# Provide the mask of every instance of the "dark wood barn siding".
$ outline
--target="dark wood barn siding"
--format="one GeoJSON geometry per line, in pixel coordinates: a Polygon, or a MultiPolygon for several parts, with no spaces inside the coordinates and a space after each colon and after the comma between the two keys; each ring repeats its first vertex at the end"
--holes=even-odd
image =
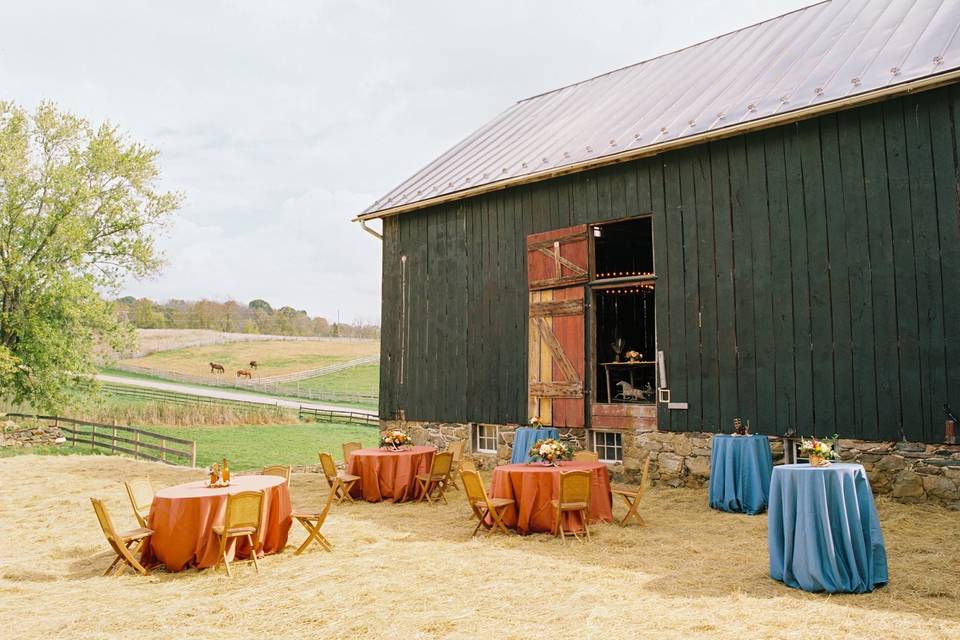
{"type": "Polygon", "coordinates": [[[729,430],[734,417],[748,418],[757,432],[782,433],[791,426],[801,432],[878,439],[940,440],[945,400],[960,408],[960,213],[958,207],[960,88],[954,86],[646,159],[507,190],[388,219],[385,225],[381,413],[389,417],[402,407],[408,419],[443,421],[526,422],[527,306],[524,241],[528,234],[574,225],[653,213],[655,238],[659,348],[666,353],[667,377],[674,401],[690,403],[688,411],[659,409],[662,430],[729,430]],[[406,368],[400,384],[401,350],[406,368]]]}

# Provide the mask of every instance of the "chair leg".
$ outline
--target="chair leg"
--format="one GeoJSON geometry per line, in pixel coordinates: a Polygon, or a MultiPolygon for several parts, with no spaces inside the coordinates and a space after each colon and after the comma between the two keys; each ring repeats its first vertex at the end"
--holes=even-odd
{"type": "MultiPolygon", "coordinates": [[[[503,513],[506,509],[506,507],[501,511],[493,511],[495,519],[495,528],[502,530],[505,534],[509,535],[510,531],[503,520],[503,513]]],[[[491,530],[495,529],[491,526],[491,530]]]]}
{"type": "Polygon", "coordinates": [[[257,548],[255,542],[249,533],[246,537],[251,546],[251,555],[253,563],[255,567],[256,572],[259,576],[260,571],[257,556],[257,548]]]}
{"type": "Polygon", "coordinates": [[[585,533],[586,540],[589,541],[591,540],[590,533],[587,510],[582,510],[581,515],[583,526],[585,533]]]}

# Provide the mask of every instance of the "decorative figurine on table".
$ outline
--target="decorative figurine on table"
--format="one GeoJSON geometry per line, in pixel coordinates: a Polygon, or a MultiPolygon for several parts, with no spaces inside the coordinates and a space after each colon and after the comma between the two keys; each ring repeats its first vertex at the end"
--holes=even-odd
{"type": "Polygon", "coordinates": [[[625,346],[625,341],[621,338],[616,338],[610,345],[615,355],[614,363],[621,363],[621,354],[625,346]]]}
{"type": "Polygon", "coordinates": [[[799,450],[801,456],[808,457],[810,466],[826,466],[838,457],[836,445],[839,436],[835,434],[832,438],[820,439],[813,437],[809,439],[801,439],[799,450]]]}
{"type": "Polygon", "coordinates": [[[222,466],[220,463],[213,463],[208,470],[208,479],[207,486],[211,488],[218,488],[225,487],[230,485],[230,474],[226,459],[224,457],[222,466]]]}
{"type": "Polygon", "coordinates": [[[635,350],[630,350],[625,353],[628,363],[638,363],[641,359],[641,353],[635,350]]]}
{"type": "Polygon", "coordinates": [[[739,418],[734,418],[734,430],[733,435],[740,436],[744,436],[749,435],[749,418],[745,423],[739,418]]]}
{"type": "Polygon", "coordinates": [[[535,429],[541,429],[543,426],[542,422],[539,416],[535,416],[530,419],[530,426],[535,429]]]}

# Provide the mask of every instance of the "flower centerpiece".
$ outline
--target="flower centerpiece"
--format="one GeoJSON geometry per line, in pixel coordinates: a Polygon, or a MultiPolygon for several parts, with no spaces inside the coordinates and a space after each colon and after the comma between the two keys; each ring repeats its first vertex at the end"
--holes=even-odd
{"type": "Polygon", "coordinates": [[[556,439],[547,439],[535,443],[529,450],[529,454],[532,460],[545,465],[558,466],[561,461],[566,460],[570,460],[574,457],[572,447],[561,441],[556,439]]]}
{"type": "Polygon", "coordinates": [[[539,416],[535,416],[530,419],[530,423],[529,423],[531,427],[537,429],[541,429],[543,426],[542,422],[539,416]]]}
{"type": "Polygon", "coordinates": [[[640,361],[642,355],[638,351],[634,350],[630,350],[624,354],[627,358],[629,363],[635,363],[640,361]]]}
{"type": "Polygon", "coordinates": [[[381,438],[380,447],[398,450],[402,447],[412,445],[412,439],[404,432],[396,429],[387,431],[381,438]]]}
{"type": "Polygon", "coordinates": [[[812,437],[809,439],[802,438],[799,449],[800,455],[808,457],[811,466],[824,466],[837,458],[837,453],[835,447],[838,436],[827,439],[819,439],[812,437]]]}
{"type": "Polygon", "coordinates": [[[734,430],[733,435],[742,436],[749,435],[749,420],[747,420],[745,424],[740,418],[734,418],[734,430]]]}

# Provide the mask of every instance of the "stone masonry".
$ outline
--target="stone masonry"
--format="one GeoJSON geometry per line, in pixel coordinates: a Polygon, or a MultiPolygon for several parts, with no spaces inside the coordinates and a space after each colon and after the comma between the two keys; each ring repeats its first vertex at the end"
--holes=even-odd
{"type": "Polygon", "coordinates": [[[59,427],[50,425],[28,424],[18,424],[10,420],[2,422],[2,431],[0,431],[0,447],[25,448],[63,444],[66,440],[59,427]]]}
{"type": "MultiPolygon", "coordinates": [[[[928,445],[916,443],[869,442],[856,440],[839,440],[838,447],[842,461],[859,463],[864,466],[875,494],[887,494],[902,502],[930,502],[942,504],[953,509],[960,509],[960,445],[928,445]]],[[[684,433],[638,430],[623,432],[624,462],[609,465],[611,476],[617,482],[638,483],[646,456],[651,458],[650,477],[652,483],[675,487],[703,487],[710,481],[711,433],[684,433]]],[[[514,435],[519,425],[497,425],[497,450],[496,454],[472,451],[471,424],[404,421],[381,421],[381,430],[398,428],[406,431],[416,443],[435,446],[442,450],[452,441],[466,440],[468,454],[482,470],[510,462],[514,435]]],[[[584,429],[561,430],[561,439],[576,441],[574,449],[585,448],[588,435],[584,429]]],[[[784,461],[784,445],[781,439],[770,439],[774,465],[784,461]]]]}

